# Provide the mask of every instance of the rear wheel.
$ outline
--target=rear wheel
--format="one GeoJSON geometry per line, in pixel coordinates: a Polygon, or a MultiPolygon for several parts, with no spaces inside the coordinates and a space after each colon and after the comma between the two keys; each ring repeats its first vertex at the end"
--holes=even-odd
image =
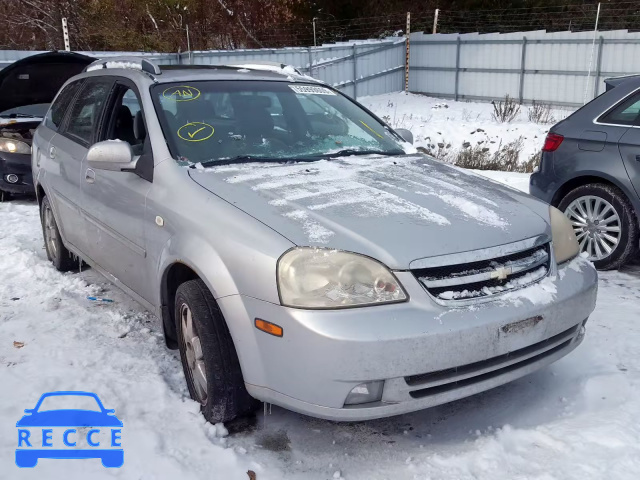
{"type": "Polygon", "coordinates": [[[72,270],[78,267],[78,266],[71,253],[67,250],[62,241],[50,203],[47,196],[43,196],[40,212],[46,251],[48,259],[51,261],[57,270],[64,272],[72,270]]]}
{"type": "Polygon", "coordinates": [[[255,408],[257,403],[246,390],[235,347],[225,321],[212,294],[200,279],[187,281],[178,287],[175,302],[175,317],[181,359],[189,391],[192,398],[201,404],[201,412],[210,423],[228,422],[240,416],[251,413],[255,408]]]}
{"type": "Polygon", "coordinates": [[[638,252],[638,222],[632,206],[627,198],[618,188],[605,184],[588,184],[575,189],[563,198],[559,205],[559,209],[564,212],[572,223],[575,232],[582,252],[586,253],[597,269],[602,270],[617,269],[631,259],[638,252]]]}
{"type": "Polygon", "coordinates": [[[6,192],[7,191],[0,190],[0,203],[2,203],[6,202],[10,200],[10,193],[6,192]]]}

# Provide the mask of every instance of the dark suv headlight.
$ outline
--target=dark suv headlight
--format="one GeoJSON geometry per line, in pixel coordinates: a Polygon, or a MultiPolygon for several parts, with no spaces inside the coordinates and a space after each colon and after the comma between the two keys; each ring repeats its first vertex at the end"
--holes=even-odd
{"type": "Polygon", "coordinates": [[[7,138],[0,138],[0,152],[14,153],[23,154],[31,154],[31,146],[24,142],[18,140],[7,138]]]}

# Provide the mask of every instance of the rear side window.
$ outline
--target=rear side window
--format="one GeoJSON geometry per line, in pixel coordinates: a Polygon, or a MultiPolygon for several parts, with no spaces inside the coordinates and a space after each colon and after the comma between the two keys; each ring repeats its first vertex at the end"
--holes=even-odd
{"type": "Polygon", "coordinates": [[[104,105],[112,84],[111,80],[89,80],[83,87],[71,109],[69,120],[65,133],[82,143],[89,145],[93,137],[93,134],[97,127],[104,105]]]}
{"type": "Polygon", "coordinates": [[[640,92],[632,95],[605,114],[598,119],[598,123],[603,123],[630,126],[636,124],[640,117],[640,92]]]}
{"type": "Polygon", "coordinates": [[[82,80],[78,80],[66,86],[60,93],[46,115],[44,122],[47,127],[55,131],[59,129],[69,105],[73,99],[80,86],[81,86],[82,80]]]}

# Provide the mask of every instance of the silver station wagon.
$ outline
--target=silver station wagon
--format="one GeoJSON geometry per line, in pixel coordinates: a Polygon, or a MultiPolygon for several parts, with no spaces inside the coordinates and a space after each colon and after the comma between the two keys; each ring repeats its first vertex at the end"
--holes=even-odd
{"type": "Polygon", "coordinates": [[[260,400],[316,417],[352,421],[384,417],[422,409],[472,395],[526,375],[561,358],[580,344],[597,297],[597,271],[581,256],[571,224],[560,211],[532,197],[415,152],[410,132],[392,129],[363,107],[334,89],[283,65],[187,66],[161,67],[145,60],[122,58],[96,62],[64,85],[34,137],[32,163],[47,253],[57,270],[74,270],[83,260],[162,319],[168,347],[179,349],[190,394],[210,422],[228,421],[253,411],[260,400]]]}

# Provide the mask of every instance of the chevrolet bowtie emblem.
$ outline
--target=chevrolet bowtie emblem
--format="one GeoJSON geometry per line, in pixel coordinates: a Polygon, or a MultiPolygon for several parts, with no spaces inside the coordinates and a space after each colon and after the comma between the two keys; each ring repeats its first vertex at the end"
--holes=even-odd
{"type": "Polygon", "coordinates": [[[491,272],[491,279],[503,280],[507,279],[508,276],[512,274],[512,268],[510,267],[501,267],[491,272]]]}

